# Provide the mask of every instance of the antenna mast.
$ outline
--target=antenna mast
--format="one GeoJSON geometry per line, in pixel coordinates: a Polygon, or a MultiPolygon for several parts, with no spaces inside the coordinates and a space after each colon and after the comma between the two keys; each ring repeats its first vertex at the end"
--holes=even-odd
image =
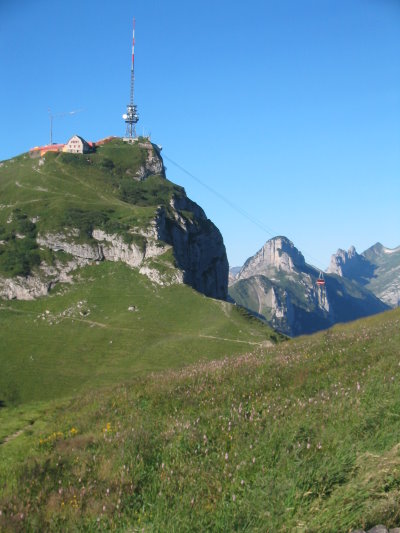
{"type": "Polygon", "coordinates": [[[50,108],[48,108],[48,112],[50,120],[50,145],[54,144],[53,143],[53,120],[54,118],[63,117],[69,115],[73,115],[82,111],[82,109],[74,110],[75,111],[66,112],[55,114],[52,113],[50,108]]]}
{"type": "Polygon", "coordinates": [[[130,97],[130,102],[127,106],[127,112],[121,117],[125,120],[126,126],[126,137],[131,139],[136,137],[136,123],[138,122],[139,118],[137,111],[137,107],[134,103],[134,55],[135,33],[135,19],[133,19],[133,28],[132,51],[131,76],[130,97]]]}

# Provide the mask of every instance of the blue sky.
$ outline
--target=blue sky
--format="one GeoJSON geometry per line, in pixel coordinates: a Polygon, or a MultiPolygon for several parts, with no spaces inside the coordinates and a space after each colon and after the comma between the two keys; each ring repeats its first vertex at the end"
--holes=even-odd
{"type": "Polygon", "coordinates": [[[129,99],[131,30],[132,16],[136,17],[135,97],[140,116],[137,132],[151,135],[153,141],[163,146],[163,153],[259,222],[258,226],[166,159],[168,178],[184,186],[189,196],[202,206],[222,232],[231,266],[239,265],[258,250],[269,237],[287,235],[312,264],[325,269],[333,252],[354,244],[360,253],[378,241],[391,248],[400,245],[400,0],[203,0],[199,2],[176,0],[55,2],[48,0],[0,0],[0,161],[49,141],[48,107],[55,114],[83,108],[77,115],[54,118],[54,141],[64,142],[75,132],[92,141],[107,135],[124,135],[125,126],[121,116],[129,99]]]}

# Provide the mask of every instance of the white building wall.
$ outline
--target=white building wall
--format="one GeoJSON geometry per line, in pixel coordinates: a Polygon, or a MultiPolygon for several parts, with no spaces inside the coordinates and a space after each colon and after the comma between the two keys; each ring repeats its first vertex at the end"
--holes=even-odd
{"type": "Polygon", "coordinates": [[[82,140],[79,136],[75,135],[68,141],[69,142],[65,145],[64,150],[65,152],[74,153],[80,153],[80,154],[89,152],[88,151],[88,145],[84,142],[82,140]]]}

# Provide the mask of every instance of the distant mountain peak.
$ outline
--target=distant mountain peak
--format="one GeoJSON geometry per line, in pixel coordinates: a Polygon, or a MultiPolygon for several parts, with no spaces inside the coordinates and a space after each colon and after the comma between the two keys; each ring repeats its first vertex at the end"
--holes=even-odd
{"type": "Polygon", "coordinates": [[[302,254],[286,236],[277,236],[267,241],[261,249],[253,256],[248,259],[237,276],[237,279],[244,279],[254,275],[271,275],[274,271],[293,272],[297,267],[301,267],[305,264],[305,260],[302,254]]]}
{"type": "Polygon", "coordinates": [[[331,258],[331,262],[327,272],[332,273],[359,283],[370,290],[385,303],[393,307],[398,306],[400,302],[400,247],[392,249],[388,248],[378,242],[359,255],[353,246],[347,252],[340,248],[331,258]]]}

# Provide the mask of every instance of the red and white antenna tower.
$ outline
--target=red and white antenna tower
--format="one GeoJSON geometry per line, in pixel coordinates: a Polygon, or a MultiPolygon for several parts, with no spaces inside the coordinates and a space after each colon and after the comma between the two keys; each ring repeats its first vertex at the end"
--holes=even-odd
{"type": "Polygon", "coordinates": [[[126,124],[126,138],[136,138],[136,123],[138,122],[139,118],[137,111],[137,107],[134,103],[134,56],[135,34],[135,19],[133,19],[133,28],[132,51],[131,74],[130,101],[130,102],[127,106],[127,111],[122,116],[126,124]]]}

